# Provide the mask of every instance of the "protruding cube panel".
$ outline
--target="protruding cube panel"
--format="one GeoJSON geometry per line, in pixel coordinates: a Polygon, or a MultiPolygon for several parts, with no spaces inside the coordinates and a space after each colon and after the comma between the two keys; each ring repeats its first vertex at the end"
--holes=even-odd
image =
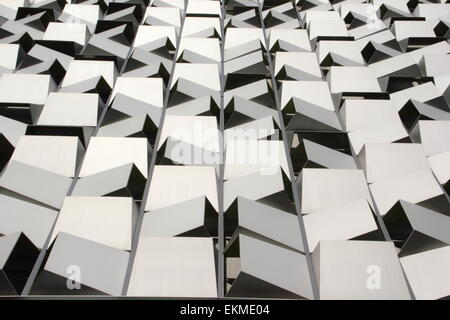
{"type": "Polygon", "coordinates": [[[26,236],[26,235],[20,232],[16,232],[5,236],[0,236],[0,295],[20,295],[24,287],[39,254],[39,251],[26,236]]]}
{"type": "Polygon", "coordinates": [[[313,262],[316,275],[320,288],[320,299],[356,299],[381,300],[385,299],[406,300],[411,299],[403,272],[393,244],[389,242],[365,241],[321,241],[313,254],[313,262]]]}
{"type": "Polygon", "coordinates": [[[30,293],[32,295],[105,295],[119,296],[122,294],[129,257],[129,252],[124,251],[66,233],[62,232],[57,235],[46,254],[47,255],[41,270],[40,269],[30,293]]]}
{"type": "Polygon", "coordinates": [[[215,257],[213,243],[211,238],[168,237],[153,237],[145,236],[140,239],[126,296],[171,297],[209,298],[217,297],[217,291],[215,257]]]}

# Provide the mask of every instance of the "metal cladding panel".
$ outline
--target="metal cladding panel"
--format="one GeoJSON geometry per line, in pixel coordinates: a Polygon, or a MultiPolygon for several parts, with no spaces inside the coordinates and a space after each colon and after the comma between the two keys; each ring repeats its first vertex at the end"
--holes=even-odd
{"type": "Polygon", "coordinates": [[[45,296],[73,295],[90,296],[100,295],[159,298],[378,299],[438,299],[450,296],[449,250],[450,246],[450,59],[450,4],[443,1],[371,0],[117,0],[13,0],[0,3],[0,295],[45,296]]]}

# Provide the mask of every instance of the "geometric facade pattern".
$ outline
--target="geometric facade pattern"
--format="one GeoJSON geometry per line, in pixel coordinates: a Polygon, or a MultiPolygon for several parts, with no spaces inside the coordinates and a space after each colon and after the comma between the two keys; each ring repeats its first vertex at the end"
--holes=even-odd
{"type": "Polygon", "coordinates": [[[368,0],[16,0],[0,2],[0,296],[64,295],[191,298],[396,299],[440,299],[450,297],[450,6],[446,1],[368,0]]]}

